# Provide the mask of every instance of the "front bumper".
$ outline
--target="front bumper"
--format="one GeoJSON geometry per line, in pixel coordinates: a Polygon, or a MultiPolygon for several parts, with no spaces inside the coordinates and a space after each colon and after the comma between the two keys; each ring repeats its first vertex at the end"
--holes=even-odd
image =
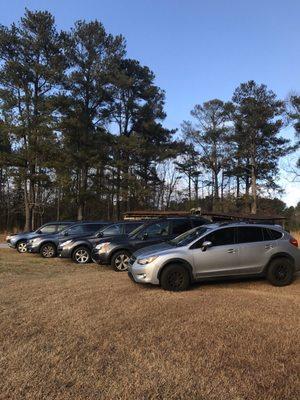
{"type": "Polygon", "coordinates": [[[12,241],[7,240],[7,244],[10,248],[14,248],[15,250],[16,246],[16,243],[14,242],[10,242],[12,241]]]}
{"type": "Polygon", "coordinates": [[[158,274],[159,266],[156,265],[155,262],[145,265],[141,265],[136,262],[132,263],[134,264],[129,264],[128,270],[128,274],[130,278],[134,280],[137,283],[149,283],[155,285],[159,285],[159,279],[157,278],[158,274]]]}
{"type": "Polygon", "coordinates": [[[99,253],[97,249],[93,249],[92,252],[92,256],[91,254],[92,259],[95,263],[105,265],[109,265],[110,263],[110,258],[108,253],[99,253]]]}
{"type": "Polygon", "coordinates": [[[69,247],[64,247],[58,246],[57,251],[57,253],[58,257],[65,258],[71,258],[72,253],[72,249],[68,248],[69,247]]]}
{"type": "Polygon", "coordinates": [[[27,252],[32,253],[38,253],[40,252],[40,248],[41,244],[40,243],[36,244],[33,244],[29,242],[27,244],[27,252]]]}

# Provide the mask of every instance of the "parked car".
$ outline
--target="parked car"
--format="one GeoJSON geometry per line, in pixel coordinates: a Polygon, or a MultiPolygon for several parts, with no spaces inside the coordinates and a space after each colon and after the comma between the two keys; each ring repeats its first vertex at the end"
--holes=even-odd
{"type": "Polygon", "coordinates": [[[49,258],[57,256],[57,247],[59,243],[60,239],[65,238],[64,239],[82,236],[80,237],[89,236],[110,223],[103,221],[84,221],[82,222],[78,222],[69,227],[62,231],[53,234],[36,236],[28,241],[27,246],[28,252],[33,253],[39,253],[45,258],[49,258]]]}
{"type": "Polygon", "coordinates": [[[162,219],[150,220],[125,237],[102,239],[99,244],[94,247],[92,251],[92,259],[99,264],[109,264],[117,271],[126,271],[128,267],[128,262],[132,254],[139,249],[154,244],[170,240],[193,227],[200,226],[209,222],[207,219],[200,217],[171,217],[162,219]]]}
{"type": "Polygon", "coordinates": [[[131,258],[129,264],[129,275],[135,282],[159,285],[164,289],[173,291],[186,290],[192,282],[209,278],[224,277],[265,276],[274,286],[283,286],[291,283],[295,272],[300,270],[300,252],[297,240],[280,227],[267,225],[235,223],[223,224],[208,225],[191,230],[166,243],[145,248],[136,252],[131,258]]]}
{"type": "Polygon", "coordinates": [[[43,225],[34,231],[26,232],[22,232],[15,234],[11,234],[6,237],[6,241],[9,247],[16,248],[18,252],[23,253],[27,251],[27,241],[36,237],[50,234],[54,234],[63,230],[73,224],[74,224],[74,221],[56,221],[54,222],[50,222],[43,225]]]}
{"type": "Polygon", "coordinates": [[[68,239],[64,238],[60,239],[59,244],[57,249],[59,257],[66,258],[72,258],[73,261],[80,264],[85,264],[91,261],[91,254],[93,246],[97,245],[100,238],[108,238],[125,237],[134,230],[140,226],[145,222],[142,221],[121,221],[108,226],[98,231],[94,234],[90,236],[86,237],[79,237],[68,239]]]}

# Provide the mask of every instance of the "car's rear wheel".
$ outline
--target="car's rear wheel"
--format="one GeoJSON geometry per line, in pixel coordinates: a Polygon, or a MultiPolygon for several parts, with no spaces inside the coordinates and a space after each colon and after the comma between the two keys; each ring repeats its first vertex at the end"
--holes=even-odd
{"type": "Polygon", "coordinates": [[[188,272],[185,267],[179,264],[173,264],[166,267],[162,272],[160,279],[160,283],[162,288],[166,290],[173,291],[182,291],[187,290],[190,285],[190,277],[188,272]]]}
{"type": "Polygon", "coordinates": [[[121,272],[126,271],[128,270],[128,266],[129,260],[131,256],[130,252],[129,252],[125,250],[120,250],[114,254],[111,260],[111,265],[116,271],[121,272]]]}
{"type": "Polygon", "coordinates": [[[16,247],[18,252],[20,253],[24,253],[27,252],[27,246],[26,241],[20,241],[18,242],[16,247]]]}
{"type": "Polygon", "coordinates": [[[85,264],[90,262],[91,261],[91,257],[90,250],[87,248],[83,246],[82,247],[78,247],[73,253],[72,258],[75,263],[81,264],[85,264]]]}
{"type": "Polygon", "coordinates": [[[291,284],[293,280],[294,276],[294,268],[293,264],[289,259],[285,258],[279,258],[272,260],[267,270],[267,278],[272,285],[277,286],[285,286],[291,284]]]}
{"type": "Polygon", "coordinates": [[[50,243],[47,243],[43,245],[40,250],[40,254],[45,258],[52,258],[56,256],[56,248],[54,244],[50,243]]]}

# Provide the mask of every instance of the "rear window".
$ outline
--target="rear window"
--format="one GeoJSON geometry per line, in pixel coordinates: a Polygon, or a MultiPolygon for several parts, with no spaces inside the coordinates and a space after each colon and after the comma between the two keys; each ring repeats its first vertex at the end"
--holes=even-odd
{"type": "Polygon", "coordinates": [[[57,227],[57,232],[59,232],[65,229],[71,225],[69,224],[59,224],[57,227]]]}
{"type": "Polygon", "coordinates": [[[122,232],[122,226],[119,224],[114,224],[104,229],[102,232],[104,236],[115,235],[121,234],[122,232]]]}
{"type": "Polygon", "coordinates": [[[259,242],[264,240],[262,228],[258,227],[238,227],[237,229],[238,243],[246,243],[259,242]]]}
{"type": "Polygon", "coordinates": [[[125,224],[125,232],[126,234],[130,233],[143,224],[141,223],[128,223],[130,224],[125,224]]]}
{"type": "Polygon", "coordinates": [[[83,231],[86,232],[95,232],[105,226],[105,224],[98,223],[96,224],[89,224],[83,225],[83,231]]]}
{"type": "Polygon", "coordinates": [[[173,220],[172,223],[172,234],[177,235],[179,235],[191,229],[192,228],[191,223],[192,222],[188,219],[182,219],[180,220],[173,220]]]}
{"type": "Polygon", "coordinates": [[[282,232],[281,232],[271,229],[264,228],[263,231],[265,241],[266,240],[276,240],[281,238],[282,236],[282,232]]]}
{"type": "Polygon", "coordinates": [[[192,223],[194,227],[201,226],[210,222],[203,218],[198,217],[200,218],[196,218],[192,219],[192,223]]]}

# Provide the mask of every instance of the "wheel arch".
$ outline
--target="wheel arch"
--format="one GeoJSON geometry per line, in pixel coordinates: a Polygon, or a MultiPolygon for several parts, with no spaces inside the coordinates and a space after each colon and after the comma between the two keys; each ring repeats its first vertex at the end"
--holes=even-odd
{"type": "Polygon", "coordinates": [[[38,246],[38,251],[40,252],[43,246],[50,244],[54,246],[55,247],[55,251],[57,251],[57,244],[54,242],[50,240],[45,240],[44,242],[40,243],[39,248],[38,246]]]}
{"type": "Polygon", "coordinates": [[[79,243],[75,245],[71,251],[71,258],[72,258],[75,252],[78,248],[83,247],[87,249],[91,252],[91,245],[90,247],[87,243],[83,242],[81,243],[79,243]]]}
{"type": "Polygon", "coordinates": [[[266,273],[269,266],[273,260],[280,258],[285,258],[292,262],[294,269],[295,267],[295,260],[289,253],[285,252],[280,252],[271,256],[268,262],[265,266],[263,272],[266,273]]]}
{"type": "Polygon", "coordinates": [[[169,260],[168,260],[163,264],[158,273],[157,277],[160,282],[161,275],[164,269],[168,266],[176,263],[181,265],[188,271],[191,283],[194,279],[193,274],[193,269],[191,264],[187,261],[181,258],[174,258],[169,260]]]}
{"type": "Polygon", "coordinates": [[[133,253],[132,250],[123,246],[119,246],[121,247],[114,248],[111,253],[110,253],[108,258],[108,262],[111,263],[111,261],[115,254],[121,251],[125,251],[130,253],[131,254],[133,253]]]}

